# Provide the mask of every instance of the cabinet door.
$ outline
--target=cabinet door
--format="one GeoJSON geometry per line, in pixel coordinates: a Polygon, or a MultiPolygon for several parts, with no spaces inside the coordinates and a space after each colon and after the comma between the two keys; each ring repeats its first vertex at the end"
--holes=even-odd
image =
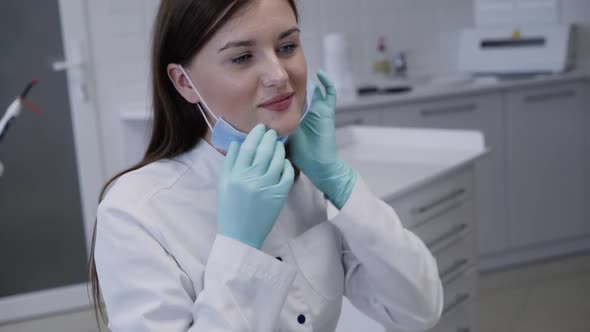
{"type": "Polygon", "coordinates": [[[584,93],[582,84],[561,84],[539,88],[523,90],[507,94],[507,128],[508,140],[507,153],[508,171],[507,176],[510,219],[509,240],[511,247],[523,247],[581,235],[584,231],[584,143],[584,93]]]}
{"type": "Polygon", "coordinates": [[[383,124],[389,126],[453,129],[472,129],[481,131],[484,135],[487,147],[491,148],[491,152],[478,164],[477,173],[478,246],[480,254],[491,254],[507,248],[508,242],[507,236],[508,220],[504,174],[505,170],[505,135],[503,103],[501,94],[487,94],[481,95],[442,99],[428,102],[412,104],[399,107],[393,106],[383,114],[383,124]]]}
{"type": "Polygon", "coordinates": [[[338,128],[347,126],[360,125],[377,125],[381,122],[382,110],[378,109],[367,109],[369,110],[347,111],[336,111],[335,118],[335,126],[338,128]]]}

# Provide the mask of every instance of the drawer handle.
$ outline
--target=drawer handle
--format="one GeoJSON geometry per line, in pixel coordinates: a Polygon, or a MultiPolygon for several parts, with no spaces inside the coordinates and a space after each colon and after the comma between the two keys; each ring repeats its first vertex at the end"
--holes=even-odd
{"type": "Polygon", "coordinates": [[[431,241],[426,244],[427,247],[431,249],[436,245],[446,240],[455,236],[460,233],[467,228],[467,224],[461,224],[454,227],[440,236],[431,241]]]}
{"type": "Polygon", "coordinates": [[[458,294],[452,302],[443,308],[443,315],[449,312],[460,305],[466,302],[469,298],[470,297],[468,293],[461,293],[463,294],[458,294]]]}
{"type": "Polygon", "coordinates": [[[341,122],[336,121],[336,127],[342,127],[346,126],[359,125],[363,124],[363,119],[361,118],[357,118],[357,119],[345,121],[341,121],[341,122]]]}
{"type": "Polygon", "coordinates": [[[462,258],[464,259],[460,259],[455,262],[449,267],[445,269],[440,273],[440,277],[441,279],[445,279],[449,276],[460,270],[465,267],[468,263],[470,261],[466,258],[462,258]]]}
{"type": "Polygon", "coordinates": [[[474,111],[477,109],[477,105],[472,103],[473,104],[469,104],[453,106],[449,107],[432,109],[425,109],[421,111],[421,115],[425,117],[430,116],[449,114],[455,113],[470,112],[474,111]]]}
{"type": "Polygon", "coordinates": [[[439,206],[455,199],[463,195],[467,191],[463,188],[455,190],[444,196],[437,199],[430,203],[429,203],[422,207],[412,209],[412,213],[415,215],[420,215],[426,213],[431,210],[439,206]]]}
{"type": "Polygon", "coordinates": [[[558,92],[542,94],[527,96],[524,99],[525,102],[530,103],[540,102],[548,100],[560,99],[565,98],[572,97],[576,95],[576,91],[574,90],[566,90],[562,91],[558,91],[558,92]]]}

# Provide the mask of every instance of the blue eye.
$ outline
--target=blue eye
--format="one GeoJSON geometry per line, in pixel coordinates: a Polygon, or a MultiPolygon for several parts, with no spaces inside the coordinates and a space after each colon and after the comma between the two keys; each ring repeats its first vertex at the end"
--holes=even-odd
{"type": "Polygon", "coordinates": [[[243,55],[242,55],[232,59],[231,61],[236,64],[246,64],[252,57],[252,55],[250,54],[245,54],[243,55]]]}
{"type": "Polygon", "coordinates": [[[289,44],[284,46],[283,46],[278,49],[279,53],[286,54],[290,54],[294,52],[294,50],[299,46],[295,44],[289,44]]]}

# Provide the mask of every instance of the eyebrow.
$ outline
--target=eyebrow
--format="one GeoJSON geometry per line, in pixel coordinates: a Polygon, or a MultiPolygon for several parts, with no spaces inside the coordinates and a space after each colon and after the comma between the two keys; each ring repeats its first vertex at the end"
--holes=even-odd
{"type": "Polygon", "coordinates": [[[300,32],[300,29],[296,27],[294,27],[284,32],[279,35],[279,40],[282,39],[283,39],[296,32],[300,32]]]}
{"type": "MultiPolygon", "coordinates": [[[[230,42],[228,43],[219,50],[218,53],[230,48],[237,47],[250,47],[256,44],[253,40],[245,40],[243,41],[236,41],[230,42]]],[[[296,32],[300,32],[300,29],[296,27],[290,29],[279,34],[278,39],[280,40],[285,38],[296,32]]]]}

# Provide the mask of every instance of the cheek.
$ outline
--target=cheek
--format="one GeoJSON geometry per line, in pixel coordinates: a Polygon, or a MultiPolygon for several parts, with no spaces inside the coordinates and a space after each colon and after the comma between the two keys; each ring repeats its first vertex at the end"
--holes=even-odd
{"type": "Polygon", "coordinates": [[[305,86],[307,82],[307,64],[305,56],[303,52],[303,50],[300,55],[296,58],[291,70],[293,74],[294,79],[297,83],[298,84],[302,84],[305,86]]]}
{"type": "Polygon", "coordinates": [[[218,74],[218,76],[232,79],[214,79],[207,82],[208,87],[206,96],[204,96],[215,115],[222,117],[239,130],[247,132],[256,124],[256,114],[250,108],[252,103],[252,99],[256,92],[256,82],[252,80],[252,75],[242,77],[238,75],[222,74],[218,74]]]}
{"type": "Polygon", "coordinates": [[[298,56],[293,59],[289,63],[287,70],[289,74],[290,82],[291,87],[297,92],[297,103],[302,107],[299,107],[303,109],[307,88],[307,65],[305,57],[302,51],[298,56]]]}

